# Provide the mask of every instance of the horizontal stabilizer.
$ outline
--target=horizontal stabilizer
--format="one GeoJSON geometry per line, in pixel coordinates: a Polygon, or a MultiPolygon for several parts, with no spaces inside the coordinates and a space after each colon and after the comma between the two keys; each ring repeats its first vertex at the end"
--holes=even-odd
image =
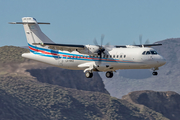
{"type": "Polygon", "coordinates": [[[9,22],[9,24],[37,24],[35,23],[40,24],[49,24],[51,23],[39,22],[9,22]]]}

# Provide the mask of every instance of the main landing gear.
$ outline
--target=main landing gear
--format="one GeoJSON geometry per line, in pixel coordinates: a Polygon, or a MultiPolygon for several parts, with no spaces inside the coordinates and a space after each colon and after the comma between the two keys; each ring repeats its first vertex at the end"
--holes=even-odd
{"type": "Polygon", "coordinates": [[[112,71],[108,71],[107,73],[106,71],[106,77],[108,78],[112,78],[113,76],[113,72],[112,71]]]}
{"type": "MultiPolygon", "coordinates": [[[[85,74],[86,78],[92,78],[93,77],[93,73],[89,71],[88,70],[85,74]]],[[[106,77],[108,78],[112,78],[113,76],[113,72],[112,71],[108,71],[107,73],[106,71],[106,77]]]]}
{"type": "Polygon", "coordinates": [[[86,77],[87,78],[92,78],[93,74],[94,73],[88,71],[85,73],[86,77]]]}

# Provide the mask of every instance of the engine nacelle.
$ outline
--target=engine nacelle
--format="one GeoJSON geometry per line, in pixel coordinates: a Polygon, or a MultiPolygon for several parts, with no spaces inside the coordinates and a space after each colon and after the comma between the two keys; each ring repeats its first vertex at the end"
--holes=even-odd
{"type": "Polygon", "coordinates": [[[98,50],[99,50],[99,46],[91,45],[85,45],[85,49],[81,50],[79,50],[77,51],[83,54],[88,54],[93,55],[97,54],[98,50]]]}

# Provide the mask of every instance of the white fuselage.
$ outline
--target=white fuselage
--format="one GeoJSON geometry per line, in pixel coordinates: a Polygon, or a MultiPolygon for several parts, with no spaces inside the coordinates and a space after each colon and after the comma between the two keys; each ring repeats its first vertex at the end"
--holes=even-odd
{"type": "Polygon", "coordinates": [[[34,46],[29,44],[29,46],[31,53],[26,53],[22,54],[23,57],[31,59],[49,64],[62,68],[66,69],[79,70],[84,70],[91,67],[95,71],[114,71],[120,69],[148,69],[157,68],[165,64],[165,60],[161,55],[157,54],[151,54],[156,52],[153,48],[139,47],[118,48],[112,48],[111,51],[106,51],[106,55],[102,55],[102,56],[101,60],[98,55],[80,54],[80,53],[76,51],[68,52],[69,51],[52,50],[47,48],[43,48],[40,46],[34,46]],[[142,52],[146,51],[144,54],[142,52]],[[151,52],[150,53],[150,54],[147,53],[151,52]]]}

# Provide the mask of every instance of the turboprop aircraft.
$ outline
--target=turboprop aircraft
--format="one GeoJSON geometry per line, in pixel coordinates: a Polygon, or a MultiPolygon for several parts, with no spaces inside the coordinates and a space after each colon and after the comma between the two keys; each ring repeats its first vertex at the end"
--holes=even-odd
{"type": "Polygon", "coordinates": [[[51,24],[49,23],[37,22],[35,18],[29,17],[24,17],[21,22],[12,22],[9,24],[23,24],[28,44],[30,53],[23,53],[22,56],[23,57],[34,60],[53,65],[61,68],[75,70],[83,70],[87,78],[91,78],[94,71],[102,72],[106,72],[106,78],[112,78],[115,71],[119,69],[153,69],[153,76],[158,74],[156,71],[159,67],[164,65],[166,63],[163,57],[157,53],[155,49],[151,48],[151,46],[158,46],[163,44],[155,44],[133,45],[122,45],[124,46],[117,45],[111,48],[109,44],[103,46],[102,43],[104,36],[101,36],[101,45],[99,45],[95,39],[94,41],[95,45],[86,45],[64,44],[56,44],[45,35],[41,30],[38,24],[51,24]]]}

